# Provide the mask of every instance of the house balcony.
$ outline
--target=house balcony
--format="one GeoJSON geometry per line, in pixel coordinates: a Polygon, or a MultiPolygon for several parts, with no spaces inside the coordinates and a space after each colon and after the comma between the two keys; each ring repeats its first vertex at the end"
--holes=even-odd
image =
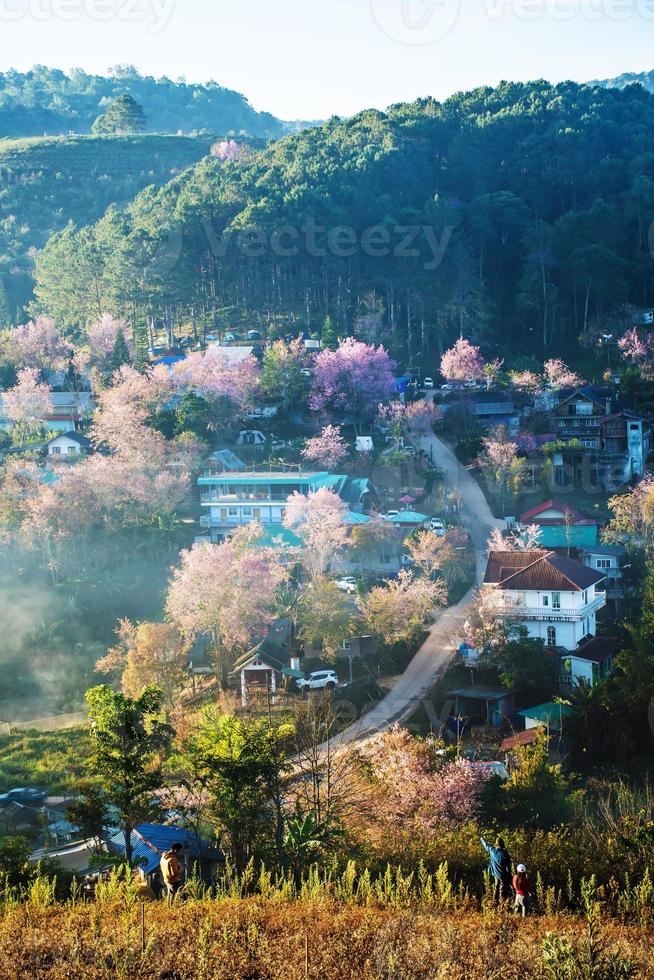
{"type": "Polygon", "coordinates": [[[533,607],[520,605],[508,606],[504,608],[500,605],[496,606],[498,615],[517,621],[523,620],[549,622],[579,622],[595,613],[606,605],[606,596],[603,592],[596,595],[595,599],[591,602],[579,607],[564,607],[556,608],[552,606],[542,607],[533,607]]]}
{"type": "Polygon", "coordinates": [[[201,504],[208,505],[223,505],[227,506],[239,503],[247,506],[257,502],[262,503],[286,503],[288,499],[288,495],[282,494],[254,492],[249,494],[230,494],[214,492],[200,494],[201,504]]]}

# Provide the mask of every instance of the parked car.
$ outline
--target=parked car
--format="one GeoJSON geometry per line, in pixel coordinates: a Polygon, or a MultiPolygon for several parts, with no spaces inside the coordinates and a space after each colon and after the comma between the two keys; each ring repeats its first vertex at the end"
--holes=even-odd
{"type": "Polygon", "coordinates": [[[429,525],[430,529],[440,537],[445,535],[445,529],[442,519],[433,516],[430,520],[429,525]]]}
{"type": "Polygon", "coordinates": [[[382,515],[383,519],[387,520],[398,515],[400,513],[399,510],[395,509],[391,509],[386,512],[386,513],[382,515]]]}
{"type": "Polygon", "coordinates": [[[291,443],[287,440],[281,439],[276,437],[272,437],[271,442],[271,449],[277,451],[282,450],[290,447],[291,443]]]}
{"type": "Polygon", "coordinates": [[[416,455],[416,448],[412,445],[406,445],[402,448],[402,452],[406,455],[412,455],[410,456],[416,455]]]}
{"type": "Polygon", "coordinates": [[[434,389],[434,382],[432,377],[424,377],[422,384],[423,389],[434,389]]]}
{"type": "Polygon", "coordinates": [[[300,372],[302,376],[309,378],[313,377],[313,373],[310,369],[306,368],[302,368],[300,372]]]}
{"type": "Polygon", "coordinates": [[[400,558],[400,563],[403,568],[411,568],[415,566],[415,562],[410,555],[404,554],[400,558]]]}
{"type": "Polygon", "coordinates": [[[220,338],[216,335],[211,333],[205,335],[205,341],[208,343],[215,343],[219,342],[220,338]]]}
{"type": "Polygon", "coordinates": [[[337,687],[339,680],[334,670],[318,670],[310,673],[307,678],[303,678],[296,681],[296,686],[301,690],[330,690],[337,687]]]}
{"type": "Polygon", "coordinates": [[[343,576],[338,579],[335,582],[336,587],[341,591],[345,592],[349,595],[355,594],[357,587],[357,581],[355,577],[351,576],[343,576]]]}
{"type": "Polygon", "coordinates": [[[238,341],[240,338],[238,334],[230,332],[224,335],[224,341],[230,343],[238,341]]]}
{"type": "Polygon", "coordinates": [[[449,383],[444,384],[440,386],[440,391],[445,393],[450,392],[454,390],[454,386],[453,385],[449,383]]]}
{"type": "Polygon", "coordinates": [[[47,793],[42,790],[30,788],[15,788],[5,793],[0,795],[0,803],[13,802],[25,804],[39,804],[45,801],[47,797],[47,793]]]}
{"type": "Polygon", "coordinates": [[[252,330],[247,332],[246,336],[248,340],[260,340],[261,336],[260,332],[256,330],[252,330]]]}

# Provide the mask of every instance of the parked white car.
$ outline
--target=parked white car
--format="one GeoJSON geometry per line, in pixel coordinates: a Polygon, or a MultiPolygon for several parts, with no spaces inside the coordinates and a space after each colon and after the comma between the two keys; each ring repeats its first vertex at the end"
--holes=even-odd
{"type": "Polygon", "coordinates": [[[296,681],[296,686],[301,690],[324,690],[333,689],[339,684],[339,680],[334,670],[318,670],[310,673],[307,678],[303,678],[296,681]]]}
{"type": "Polygon", "coordinates": [[[386,512],[386,513],[382,515],[383,519],[387,520],[398,515],[399,514],[399,510],[391,509],[386,512]]]}
{"type": "Polygon", "coordinates": [[[341,591],[346,592],[349,596],[355,593],[357,589],[357,581],[355,577],[351,576],[343,576],[335,581],[336,587],[341,591]]]}
{"type": "Polygon", "coordinates": [[[442,519],[435,517],[431,517],[429,524],[430,530],[432,530],[436,535],[440,537],[445,535],[445,529],[442,519]]]}
{"type": "Polygon", "coordinates": [[[432,377],[425,377],[422,382],[423,389],[434,389],[434,382],[432,377]]]}

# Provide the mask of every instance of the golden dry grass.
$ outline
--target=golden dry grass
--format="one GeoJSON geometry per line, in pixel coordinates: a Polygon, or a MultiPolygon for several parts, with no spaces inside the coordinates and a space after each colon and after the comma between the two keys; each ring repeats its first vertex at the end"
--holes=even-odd
{"type": "MultiPolygon", "coordinates": [[[[36,908],[28,903],[6,911],[0,922],[0,980],[51,978],[55,980],[98,980],[108,978],[175,980],[255,980],[300,980],[308,975],[315,980],[442,980],[519,980],[552,977],[543,967],[542,940],[548,931],[570,937],[582,948],[586,929],[583,919],[567,915],[516,920],[508,913],[426,913],[409,909],[394,911],[335,904],[250,900],[192,901],[169,908],[163,902],[145,906],[145,953],[141,953],[140,904],[128,911],[120,904],[102,903],[36,908]],[[305,936],[308,940],[308,974],[305,965],[305,936]]],[[[637,977],[654,978],[654,947],[650,930],[609,920],[602,929],[602,943],[634,959],[637,977]]],[[[611,974],[597,973],[598,980],[611,974]]]]}

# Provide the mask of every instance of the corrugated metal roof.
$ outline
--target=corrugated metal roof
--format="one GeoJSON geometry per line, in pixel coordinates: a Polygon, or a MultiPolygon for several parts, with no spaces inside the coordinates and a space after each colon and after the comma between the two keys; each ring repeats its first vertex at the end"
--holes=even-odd
{"type": "Polygon", "coordinates": [[[572,708],[568,705],[549,702],[520,711],[517,714],[527,719],[533,720],[557,730],[560,726],[562,718],[570,717],[573,713],[572,708]]]}
{"type": "MultiPolygon", "coordinates": [[[[223,857],[222,852],[201,841],[199,849],[195,834],[181,827],[153,824],[139,824],[132,833],[132,850],[134,862],[138,863],[145,873],[152,873],[159,865],[162,854],[177,842],[183,844],[183,854],[193,859],[205,859],[209,861],[221,861],[223,857]]],[[[120,851],[125,852],[125,834],[121,832],[111,838],[111,843],[120,851]]]]}

